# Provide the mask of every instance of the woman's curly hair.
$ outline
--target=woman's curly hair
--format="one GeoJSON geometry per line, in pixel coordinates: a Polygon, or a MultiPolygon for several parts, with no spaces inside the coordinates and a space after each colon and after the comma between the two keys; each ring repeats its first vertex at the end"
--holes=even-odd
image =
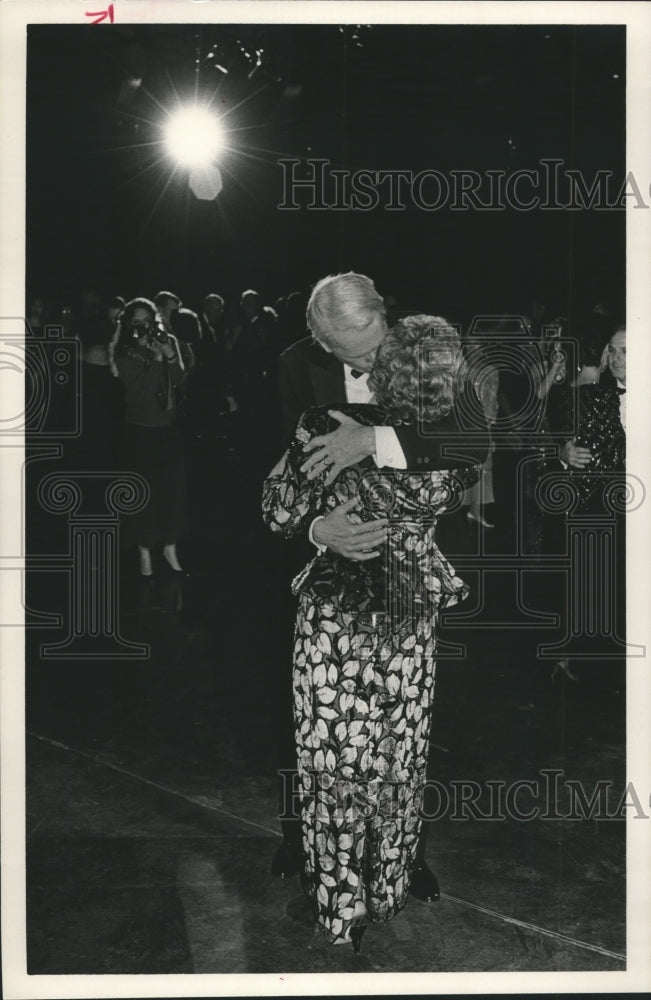
{"type": "Polygon", "coordinates": [[[368,384],[375,394],[377,403],[388,411],[391,418],[400,423],[435,422],[449,413],[467,376],[467,366],[463,355],[460,335],[444,318],[427,315],[416,315],[401,319],[387,334],[379,347],[368,384]]]}

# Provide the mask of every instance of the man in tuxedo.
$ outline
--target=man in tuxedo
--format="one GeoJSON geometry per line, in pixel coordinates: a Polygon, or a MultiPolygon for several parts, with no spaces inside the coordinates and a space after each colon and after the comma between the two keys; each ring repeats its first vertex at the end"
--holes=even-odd
{"type": "MultiPolygon", "coordinates": [[[[316,405],[330,406],[336,417],[337,403],[368,403],[372,396],[367,382],[378,348],[388,330],[384,303],[368,276],[351,273],[330,276],[317,283],[308,302],[307,323],[313,335],[290,346],[280,357],[279,380],[284,439],[287,445],[305,408],[316,405]]],[[[488,436],[482,408],[469,382],[455,409],[445,418],[432,426],[366,427],[339,413],[340,428],[311,442],[314,450],[304,467],[313,476],[327,469],[329,482],[342,470],[371,454],[379,467],[428,471],[484,462],[488,452],[488,436]],[[476,443],[462,430],[471,415],[478,434],[476,443]]],[[[353,525],[342,507],[311,523],[308,540],[319,547],[328,548],[352,560],[374,559],[387,531],[371,520],[363,525],[353,525]]],[[[303,869],[300,822],[281,818],[284,840],[273,860],[271,872],[287,878],[303,869]]],[[[425,823],[409,893],[426,902],[440,898],[437,879],[425,863],[425,823]]],[[[305,541],[300,552],[305,563],[305,541]]]]}

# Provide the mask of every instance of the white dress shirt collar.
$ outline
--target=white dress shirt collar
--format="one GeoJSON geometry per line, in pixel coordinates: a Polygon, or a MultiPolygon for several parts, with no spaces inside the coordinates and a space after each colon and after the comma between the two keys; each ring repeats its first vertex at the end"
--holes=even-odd
{"type": "Polygon", "coordinates": [[[368,385],[368,373],[364,373],[357,377],[352,376],[352,367],[345,363],[343,364],[346,399],[348,403],[369,403],[371,400],[371,391],[368,385]]]}

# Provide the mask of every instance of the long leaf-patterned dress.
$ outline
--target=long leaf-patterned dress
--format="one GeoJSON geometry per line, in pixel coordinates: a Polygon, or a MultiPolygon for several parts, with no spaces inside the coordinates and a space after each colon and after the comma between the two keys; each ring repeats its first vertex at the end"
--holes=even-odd
{"type": "MultiPolygon", "coordinates": [[[[330,942],[347,937],[361,878],[369,920],[388,920],[405,907],[421,822],[418,812],[426,775],[435,673],[436,620],[439,609],[466,597],[468,589],[435,545],[436,515],[459,503],[463,492],[478,480],[482,467],[420,473],[376,469],[371,458],[343,471],[329,488],[323,477],[310,481],[300,470],[309,440],[338,426],[323,407],[304,412],[281,473],[267,478],[263,492],[263,515],[271,530],[287,537],[308,529],[312,520],[357,495],[360,499],[357,521],[389,517],[389,538],[382,557],[366,561],[348,560],[327,550],[316,556],[292,583],[299,600],[293,662],[294,710],[304,847],[307,859],[306,878],[318,922],[330,942]]],[[[376,406],[351,404],[337,408],[367,426],[387,423],[386,414],[376,406]]]]}

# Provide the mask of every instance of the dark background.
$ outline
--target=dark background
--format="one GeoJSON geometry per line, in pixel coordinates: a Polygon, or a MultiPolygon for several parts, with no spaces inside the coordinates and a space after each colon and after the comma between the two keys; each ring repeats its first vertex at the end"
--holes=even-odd
{"type": "MultiPolygon", "coordinates": [[[[556,156],[591,178],[599,168],[623,175],[625,143],[625,31],[614,27],[532,27],[128,26],[31,26],[28,41],[27,144],[27,290],[56,306],[76,305],[83,286],[129,297],[170,288],[196,309],[205,291],[221,292],[233,303],[245,287],[258,287],[266,302],[339,269],[359,269],[404,305],[466,323],[474,312],[523,310],[534,294],[548,302],[549,314],[605,302],[616,316],[624,303],[625,224],[624,211],[544,212],[281,212],[280,156],[323,157],[339,168],[517,170],[556,156]],[[192,94],[196,91],[227,113],[230,150],[220,163],[225,187],[216,202],[198,202],[160,154],[160,123],[169,109],[192,94]],[[260,47],[263,64],[250,79],[260,47]]],[[[262,465],[258,423],[239,429],[236,415],[222,433],[186,438],[191,531],[179,551],[190,576],[180,581],[155,557],[155,579],[139,580],[136,551],[120,555],[119,623],[122,639],[150,644],[148,659],[49,659],[40,647],[65,640],[64,628],[26,629],[28,958],[30,974],[235,972],[600,971],[623,969],[626,941],[626,823],[617,822],[435,823],[427,852],[445,897],[434,907],[411,904],[400,918],[368,932],[360,958],[314,939],[298,882],[272,878],[269,864],[279,842],[276,768],[293,764],[289,716],[292,617],[283,560],[259,517],[259,481],[280,455],[280,446],[262,465]]],[[[474,593],[440,631],[430,775],[447,786],[460,779],[515,781],[558,767],[590,791],[603,779],[622,790],[626,782],[624,661],[571,663],[577,682],[539,656],[538,644],[562,639],[562,630],[507,626],[534,611],[562,605],[566,593],[559,573],[526,572],[520,593],[507,563],[480,588],[480,568],[462,569],[474,593]],[[445,654],[445,642],[466,648],[460,660],[445,654]]],[[[58,558],[28,573],[26,607],[60,614],[67,629],[74,600],[65,573],[51,571],[69,545],[68,515],[45,512],[37,489],[49,471],[73,478],[83,461],[102,469],[106,460],[82,414],[84,452],[66,438],[62,456],[30,461],[26,470],[29,552],[58,558]]],[[[485,549],[500,561],[516,519],[505,506],[507,529],[485,549]]],[[[479,532],[458,539],[479,552],[479,532]]],[[[60,441],[57,405],[47,415],[60,441]]]]}
{"type": "Polygon", "coordinates": [[[382,294],[395,294],[403,307],[434,311],[461,322],[477,312],[523,310],[531,296],[541,297],[554,312],[568,313],[604,300],[614,314],[624,312],[625,211],[423,211],[413,207],[403,211],[278,211],[283,192],[279,157],[323,157],[343,169],[536,169],[541,158],[563,158],[566,168],[582,169],[590,183],[596,170],[613,170],[615,194],[625,174],[625,28],[609,26],[351,26],[232,25],[84,26],[30,26],[28,32],[27,145],[27,291],[63,304],[87,284],[127,298],[169,287],[195,308],[207,290],[238,297],[245,287],[258,287],[267,303],[332,271],[355,269],[373,276],[382,294]],[[188,190],[187,177],[163,156],[160,125],[166,112],[196,92],[226,115],[229,149],[220,162],[225,187],[215,202],[200,202],[188,190]],[[122,85],[131,77],[143,80],[131,93],[122,85]],[[250,78],[260,48],[262,64],[250,78]]]}

